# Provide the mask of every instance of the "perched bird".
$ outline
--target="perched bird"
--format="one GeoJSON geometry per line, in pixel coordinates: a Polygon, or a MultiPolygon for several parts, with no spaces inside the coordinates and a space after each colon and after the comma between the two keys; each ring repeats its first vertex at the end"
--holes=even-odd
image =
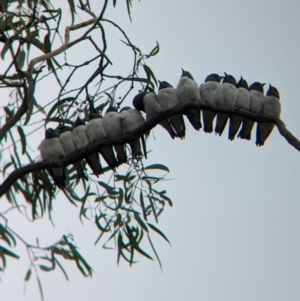
{"type": "MultiPolygon", "coordinates": [[[[145,123],[145,120],[139,110],[133,109],[129,107],[123,107],[120,111],[122,130],[122,135],[125,135],[134,131],[145,123]]],[[[131,148],[133,158],[136,158],[142,156],[141,146],[140,142],[140,138],[142,142],[144,153],[145,158],[147,158],[146,146],[144,137],[143,135],[139,138],[138,138],[133,141],[129,141],[129,144],[131,148]]]]}
{"type": "MultiPolygon", "coordinates": [[[[207,76],[204,83],[201,84],[199,88],[201,99],[201,103],[209,105],[213,105],[217,104],[222,103],[223,92],[222,91],[222,86],[220,82],[223,77],[218,75],[214,73],[207,76]]],[[[216,113],[208,110],[202,110],[203,118],[204,131],[207,133],[211,133],[213,130],[213,121],[215,117],[216,113]]]]}
{"type": "MultiPolygon", "coordinates": [[[[107,139],[107,134],[104,128],[102,115],[98,114],[90,114],[88,123],[86,125],[86,133],[88,137],[90,143],[94,142],[94,141],[103,139],[107,139]]],[[[118,165],[112,146],[107,146],[109,147],[104,147],[99,149],[99,151],[110,168],[113,169],[117,167],[118,165]]]]}
{"type": "MultiPolygon", "coordinates": [[[[157,116],[158,114],[162,112],[162,108],[157,99],[156,93],[152,92],[141,92],[134,97],[133,101],[133,105],[137,110],[142,111],[146,113],[146,121],[150,120],[157,116]]],[[[166,119],[159,123],[159,124],[167,130],[173,140],[176,136],[176,134],[171,126],[171,125],[168,119],[166,119]]]]}
{"type": "MultiPolygon", "coordinates": [[[[47,128],[45,134],[45,138],[41,143],[38,148],[40,151],[42,160],[54,161],[63,157],[65,154],[63,147],[59,138],[59,136],[58,132],[51,128],[47,128]]],[[[53,179],[55,184],[61,189],[65,187],[65,168],[63,167],[52,167],[54,168],[49,168],[48,171],[52,177],[53,179]]]]}
{"type": "MultiPolygon", "coordinates": [[[[237,99],[238,95],[238,91],[236,87],[236,82],[235,78],[231,75],[229,75],[225,72],[224,71],[225,76],[222,82],[222,89],[223,95],[221,104],[229,107],[232,108],[235,106],[237,99]]],[[[226,125],[228,119],[230,115],[228,114],[221,113],[217,113],[217,120],[215,130],[215,132],[221,136],[226,125]]]]}
{"type": "MultiPolygon", "coordinates": [[[[174,89],[172,85],[165,81],[161,81],[159,86],[159,90],[157,96],[158,101],[161,106],[163,111],[173,108],[179,105],[179,100],[176,89],[174,89]]],[[[183,117],[181,114],[177,114],[172,116],[168,118],[176,134],[176,137],[183,139],[185,138],[185,125],[183,117]]]]}
{"type": "MultiPolygon", "coordinates": [[[[248,89],[248,84],[246,80],[241,77],[241,78],[237,84],[238,94],[237,100],[235,106],[237,108],[249,111],[250,107],[250,95],[248,89]]],[[[232,115],[230,118],[229,134],[228,139],[232,141],[233,140],[234,140],[236,134],[241,124],[245,118],[237,115],[232,115]]]]}
{"type": "MultiPolygon", "coordinates": [[[[114,106],[110,105],[105,114],[103,118],[103,122],[104,128],[108,136],[112,138],[116,137],[120,137],[122,134],[122,130],[121,117],[114,106]]],[[[127,162],[127,157],[126,152],[125,145],[121,144],[123,145],[114,145],[114,148],[117,154],[118,161],[118,165],[122,164],[127,162]]]]}
{"type": "MultiPolygon", "coordinates": [[[[263,95],[264,91],[263,86],[266,84],[264,83],[255,82],[249,86],[250,102],[250,106],[249,111],[256,113],[260,113],[261,111],[265,96],[263,95]]],[[[249,119],[245,119],[243,123],[242,128],[239,133],[238,136],[242,139],[250,140],[251,138],[251,133],[254,123],[255,122],[249,119]]]]}
{"type": "MultiPolygon", "coordinates": [[[[195,104],[199,104],[201,100],[200,95],[198,88],[198,86],[193,77],[189,72],[182,69],[182,73],[181,77],[177,86],[177,91],[179,99],[182,104],[189,102],[194,102],[195,104]]],[[[199,131],[202,126],[200,120],[201,120],[200,116],[201,112],[200,109],[194,108],[196,109],[189,109],[186,114],[190,122],[194,128],[195,130],[199,131]]]]}
{"type": "MultiPolygon", "coordinates": [[[[270,84],[265,98],[263,104],[261,112],[262,115],[270,115],[270,116],[279,118],[280,117],[281,109],[280,96],[278,90],[270,84]]],[[[258,122],[257,125],[257,132],[256,145],[259,146],[263,146],[266,140],[275,126],[273,123],[266,123],[258,122]]]]}
{"type": "MultiPolygon", "coordinates": [[[[86,147],[90,143],[88,137],[86,133],[86,126],[84,121],[79,117],[78,117],[75,122],[73,128],[72,134],[73,140],[77,150],[80,150],[86,147]]],[[[99,156],[97,152],[95,152],[85,158],[88,164],[92,170],[95,175],[97,176],[103,173],[103,170],[101,165],[99,156]]]]}
{"type": "MultiPolygon", "coordinates": [[[[72,129],[70,126],[63,125],[58,128],[59,132],[59,138],[64,150],[65,154],[68,155],[71,153],[75,152],[77,149],[73,140],[72,129]]],[[[77,177],[86,180],[88,179],[84,171],[81,160],[72,164],[77,172],[77,177]]]]}

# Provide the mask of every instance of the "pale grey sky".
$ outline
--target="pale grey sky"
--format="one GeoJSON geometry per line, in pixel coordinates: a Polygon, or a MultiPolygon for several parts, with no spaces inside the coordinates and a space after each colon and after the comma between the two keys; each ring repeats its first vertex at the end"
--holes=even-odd
{"type": "MultiPolygon", "coordinates": [[[[300,161],[299,153],[282,138],[275,128],[263,148],[256,147],[254,137],[250,142],[237,139],[232,142],[227,141],[227,126],[222,137],[195,131],[187,122],[187,136],[185,140],[171,140],[162,128],[157,127],[148,142],[148,148],[152,150],[146,163],[163,163],[171,169],[168,178],[173,179],[162,184],[175,204],[173,208],[166,208],[159,225],[171,242],[171,247],[159,237],[153,237],[163,265],[162,273],[158,264],[141,257],[139,263],[132,268],[125,263],[116,266],[116,252],[103,250],[101,244],[93,245],[98,233],[92,223],[81,224],[78,219],[79,210],[61,197],[54,203],[55,229],[47,220],[28,225],[16,216],[12,225],[30,239],[41,236],[40,243],[46,245],[58,239],[65,232],[72,232],[81,251],[96,271],[92,279],[84,279],[73,264],[65,264],[71,281],[66,281],[61,273],[40,273],[46,301],[72,300],[139,301],[165,300],[246,301],[284,300],[298,301],[300,297],[300,224],[299,179],[300,161]]],[[[188,1],[143,0],[133,1],[132,26],[126,17],[125,6],[120,1],[116,10],[110,10],[110,15],[122,25],[134,43],[148,53],[158,40],[162,51],[148,63],[159,79],[177,85],[181,72],[181,67],[191,72],[198,83],[202,82],[209,73],[225,71],[239,79],[241,74],[250,83],[256,81],[270,83],[280,90],[282,107],[282,119],[296,136],[300,138],[300,100],[299,80],[300,60],[299,21],[300,5],[295,1],[259,1],[255,0],[235,1],[188,1]]],[[[2,300],[39,300],[37,285],[33,278],[26,286],[27,294],[23,294],[25,276],[28,266],[24,255],[23,264],[10,259],[6,272],[1,275],[0,294],[2,300]]],[[[129,71],[127,61],[117,49],[111,54],[117,72],[121,65],[129,71]]],[[[76,48],[73,55],[81,55],[80,48],[76,48]]],[[[38,144],[40,136],[34,138],[38,144]]],[[[127,104],[132,104],[129,97],[127,104]]]]}

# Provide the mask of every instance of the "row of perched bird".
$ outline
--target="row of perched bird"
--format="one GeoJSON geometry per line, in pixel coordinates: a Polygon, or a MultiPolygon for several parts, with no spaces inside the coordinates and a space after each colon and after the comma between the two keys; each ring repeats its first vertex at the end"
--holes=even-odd
{"type": "MultiPolygon", "coordinates": [[[[279,93],[277,89],[271,85],[264,97],[264,83],[255,82],[248,87],[246,80],[241,77],[238,83],[232,75],[220,76],[214,73],[207,76],[204,83],[198,87],[191,74],[187,71],[183,70],[182,75],[176,89],[166,82],[160,82],[159,90],[157,95],[153,92],[142,92],[133,99],[133,104],[135,108],[146,113],[146,120],[151,119],[161,112],[175,107],[188,102],[193,102],[196,104],[217,105],[224,105],[233,108],[242,109],[251,112],[274,117],[280,117],[281,105],[279,99],[279,93]],[[222,84],[220,83],[223,78],[222,84]]],[[[228,136],[230,140],[234,139],[241,125],[241,129],[238,135],[241,139],[245,139],[250,140],[254,121],[232,114],[217,113],[207,110],[202,110],[204,130],[207,134],[213,132],[213,123],[215,116],[217,116],[215,130],[216,133],[221,136],[228,120],[230,118],[229,132],[228,136]]],[[[167,119],[160,123],[169,133],[172,138],[177,137],[184,139],[185,135],[185,124],[182,115],[175,115],[167,119]]],[[[257,129],[256,145],[262,146],[274,127],[272,123],[259,123],[257,129]]],[[[202,127],[201,120],[201,110],[196,108],[189,110],[185,113],[193,127],[198,131],[202,127]]]]}
{"type": "MultiPolygon", "coordinates": [[[[129,107],[125,107],[118,113],[115,107],[110,106],[103,117],[99,114],[91,114],[86,125],[84,120],[78,117],[72,127],[64,125],[60,125],[57,129],[50,128],[46,129],[45,138],[39,146],[40,153],[43,160],[53,161],[85,148],[91,143],[97,140],[104,140],[110,138],[120,137],[134,131],[146,122],[140,112],[129,107]]],[[[99,154],[100,153],[110,168],[114,169],[121,164],[127,162],[126,145],[114,145],[100,148],[99,151],[87,156],[85,159],[93,172],[98,177],[103,171],[99,154]]],[[[144,154],[147,159],[146,146],[143,134],[140,138],[128,142],[130,146],[133,158],[138,158],[142,157],[141,140],[144,154]]],[[[62,167],[55,167],[48,170],[57,186],[61,188],[65,187],[65,169],[62,167]]],[[[72,164],[77,172],[77,177],[88,180],[81,161],[72,164]]]]}
{"type": "MultiPolygon", "coordinates": [[[[60,125],[57,129],[47,128],[46,136],[39,147],[42,159],[52,161],[84,148],[89,144],[97,140],[120,137],[132,132],[144,124],[145,120],[140,111],[146,112],[146,121],[152,119],[162,112],[188,102],[193,102],[197,104],[223,105],[275,117],[279,117],[281,109],[278,90],[270,85],[265,97],[262,84],[256,81],[248,87],[247,82],[241,77],[238,84],[233,76],[226,73],[224,77],[217,74],[210,74],[199,87],[189,72],[184,70],[176,89],[166,81],[160,82],[158,93],[150,92],[141,92],[133,98],[133,105],[135,109],[126,106],[118,112],[111,104],[103,117],[99,114],[91,114],[87,120],[87,125],[83,119],[78,117],[73,126],[60,125]]],[[[217,113],[207,110],[195,108],[188,110],[184,113],[194,128],[199,131],[202,126],[201,121],[201,110],[203,119],[204,131],[210,134],[213,130],[213,122],[216,115],[216,121],[215,132],[221,136],[228,120],[230,117],[229,134],[229,139],[233,140],[241,126],[241,130],[238,135],[240,138],[250,140],[253,126],[255,122],[246,118],[232,114],[217,113]]],[[[114,169],[121,164],[127,162],[126,145],[115,145],[110,147],[99,148],[99,152],[110,168],[114,169]]],[[[182,139],[185,137],[185,124],[182,114],[176,114],[161,121],[160,125],[166,129],[172,138],[178,137],[182,139]]],[[[264,123],[258,122],[256,144],[262,146],[274,127],[274,123],[264,123]]],[[[142,154],[141,141],[143,148],[144,156],[147,156],[144,135],[137,139],[129,142],[133,158],[140,158],[142,154]]],[[[84,158],[96,176],[103,172],[98,151],[84,158]]],[[[60,188],[65,187],[65,170],[61,167],[48,169],[56,185],[60,188]]],[[[87,179],[81,161],[73,164],[77,172],[78,178],[87,179]]]]}

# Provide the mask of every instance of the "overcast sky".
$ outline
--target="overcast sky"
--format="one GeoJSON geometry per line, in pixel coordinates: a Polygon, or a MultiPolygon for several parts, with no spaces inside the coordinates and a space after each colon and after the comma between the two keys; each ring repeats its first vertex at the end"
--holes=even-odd
{"type": "MultiPolygon", "coordinates": [[[[43,246],[60,238],[63,233],[69,232],[73,233],[82,253],[88,260],[95,271],[92,279],[84,279],[73,264],[65,263],[71,281],[67,282],[60,270],[53,273],[40,273],[46,301],[66,300],[145,301],[162,300],[249,301],[281,300],[298,301],[300,297],[300,219],[299,185],[300,155],[275,129],[263,148],[256,147],[254,137],[250,142],[238,139],[231,142],[227,140],[228,126],[222,137],[195,131],[186,121],[187,135],[185,140],[171,140],[161,126],[155,129],[148,142],[148,148],[152,150],[146,163],[162,163],[170,167],[169,180],[163,183],[174,204],[173,208],[167,207],[158,224],[171,241],[172,247],[159,237],[153,237],[163,265],[163,273],[157,263],[140,257],[140,262],[131,269],[126,263],[116,264],[116,252],[103,250],[100,244],[93,246],[98,233],[92,223],[81,224],[78,218],[79,210],[60,197],[54,202],[54,214],[55,228],[46,220],[29,225],[17,215],[11,214],[12,226],[33,242],[38,235],[43,246]]],[[[280,91],[282,107],[282,118],[291,132],[300,138],[300,91],[299,87],[300,53],[299,27],[300,3],[288,0],[260,1],[256,0],[206,1],[149,0],[133,1],[132,24],[128,20],[124,6],[120,0],[116,10],[109,9],[109,15],[121,24],[134,43],[147,53],[154,47],[156,39],[160,44],[160,53],[148,63],[159,79],[177,85],[182,68],[191,72],[198,83],[202,82],[209,73],[221,73],[225,71],[238,79],[242,75],[250,83],[257,81],[273,84],[280,91]]],[[[22,263],[9,259],[7,270],[1,277],[0,300],[39,300],[38,288],[34,278],[29,282],[24,296],[24,279],[28,266],[25,250],[20,250],[24,256],[22,263]]],[[[126,61],[116,49],[111,55],[116,62],[116,66],[126,65],[126,61]]],[[[73,53],[79,55],[83,48],[78,47],[73,53]]],[[[35,136],[36,144],[42,138],[35,136]]],[[[127,105],[132,104],[128,97],[127,105]]]]}

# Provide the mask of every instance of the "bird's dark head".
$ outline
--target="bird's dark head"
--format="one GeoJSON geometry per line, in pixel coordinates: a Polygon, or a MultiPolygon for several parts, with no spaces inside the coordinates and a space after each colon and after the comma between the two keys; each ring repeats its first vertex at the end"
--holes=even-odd
{"type": "Polygon", "coordinates": [[[219,74],[213,73],[209,75],[208,75],[205,80],[205,82],[212,81],[220,83],[221,79],[225,77],[221,76],[217,75],[219,74]]]}
{"type": "Polygon", "coordinates": [[[150,92],[142,92],[138,94],[133,98],[133,102],[132,103],[135,109],[137,109],[137,110],[145,112],[145,110],[143,102],[144,96],[148,93],[150,92]]]}
{"type": "Polygon", "coordinates": [[[268,96],[274,96],[279,99],[280,99],[280,95],[278,90],[276,89],[278,88],[276,88],[270,84],[269,83],[269,88],[266,94],[268,96]]]}
{"type": "Polygon", "coordinates": [[[117,114],[117,110],[111,103],[110,105],[106,111],[106,113],[112,112],[116,112],[117,114]]]}
{"type": "Polygon", "coordinates": [[[57,131],[52,128],[47,128],[45,132],[45,139],[49,139],[58,137],[59,135],[57,131]]]}
{"type": "Polygon", "coordinates": [[[94,114],[90,114],[88,118],[88,120],[97,119],[103,118],[102,117],[102,115],[98,113],[92,113],[94,114]]]}
{"type": "Polygon", "coordinates": [[[132,110],[132,108],[128,106],[123,107],[120,111],[120,114],[123,110],[124,111],[132,110]]]}
{"type": "Polygon", "coordinates": [[[167,88],[173,88],[173,86],[169,83],[165,81],[159,81],[159,90],[167,88]]]}
{"type": "Polygon", "coordinates": [[[255,82],[253,83],[249,86],[249,91],[252,90],[258,91],[262,93],[264,93],[264,88],[263,88],[265,84],[266,83],[255,82]]]}
{"type": "Polygon", "coordinates": [[[224,76],[225,74],[223,81],[223,83],[229,83],[235,86],[236,86],[237,83],[235,78],[231,75],[230,75],[225,72],[224,71],[224,76]]]}
{"type": "Polygon", "coordinates": [[[85,123],[83,119],[82,119],[78,116],[74,123],[73,128],[74,128],[81,125],[85,125],[85,123]]]}
{"type": "Polygon", "coordinates": [[[61,125],[57,130],[59,134],[61,134],[68,131],[72,131],[72,127],[70,126],[65,125],[61,125]]]}
{"type": "Polygon", "coordinates": [[[190,72],[189,71],[185,71],[182,67],[182,73],[181,77],[185,77],[184,76],[189,78],[193,80],[194,80],[194,79],[190,72]]]}
{"type": "Polygon", "coordinates": [[[237,88],[244,88],[248,90],[248,84],[246,80],[241,76],[241,77],[238,83],[237,84],[237,88]]]}

